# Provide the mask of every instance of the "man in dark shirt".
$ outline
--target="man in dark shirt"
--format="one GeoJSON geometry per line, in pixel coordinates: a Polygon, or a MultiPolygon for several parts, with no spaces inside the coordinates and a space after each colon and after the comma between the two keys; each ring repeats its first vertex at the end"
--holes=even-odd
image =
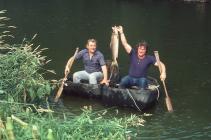
{"type": "MultiPolygon", "coordinates": [[[[118,30],[118,31],[120,34],[121,41],[123,46],[128,54],[129,54],[130,60],[129,74],[121,79],[120,86],[120,87],[124,88],[128,88],[132,86],[137,86],[140,88],[146,89],[148,87],[147,78],[147,71],[150,65],[154,64],[152,65],[158,66],[158,65],[154,56],[146,55],[148,46],[146,42],[141,42],[137,44],[136,49],[132,48],[127,42],[126,38],[123,32],[123,27],[121,26],[119,26],[114,28],[114,30],[118,30]]],[[[161,80],[165,80],[166,76],[166,70],[165,66],[161,61],[161,74],[160,76],[161,80]]]]}
{"type": "Polygon", "coordinates": [[[108,84],[107,77],[107,70],[103,54],[95,48],[97,48],[97,41],[94,39],[89,39],[87,42],[86,47],[87,48],[82,50],[77,54],[75,59],[82,59],[84,64],[85,70],[76,72],[73,75],[73,82],[75,83],[79,83],[82,79],[84,80],[88,80],[89,82],[89,84],[97,84],[99,80],[101,84],[108,84]]]}

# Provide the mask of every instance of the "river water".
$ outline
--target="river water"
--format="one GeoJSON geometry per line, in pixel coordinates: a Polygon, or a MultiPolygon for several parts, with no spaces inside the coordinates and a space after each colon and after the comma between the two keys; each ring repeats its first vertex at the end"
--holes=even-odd
{"type": "MultiPolygon", "coordinates": [[[[104,53],[106,59],[111,59],[111,54],[109,49],[109,45],[112,25],[122,25],[128,41],[131,45],[135,45],[139,40],[146,40],[150,45],[149,53],[152,54],[154,50],[158,50],[160,54],[160,59],[166,64],[167,70],[167,77],[166,82],[168,91],[173,103],[174,113],[168,113],[164,101],[164,94],[163,90],[158,104],[146,113],[154,114],[150,117],[147,116],[145,126],[141,127],[137,139],[198,139],[203,140],[211,139],[211,104],[210,100],[211,82],[211,68],[210,64],[211,50],[211,27],[211,5],[208,3],[193,3],[158,0],[82,0],[62,0],[58,1],[46,0],[22,0],[16,1],[0,0],[0,9],[8,9],[7,16],[11,18],[10,24],[18,26],[13,32],[16,37],[12,42],[20,43],[24,37],[31,38],[35,33],[39,34],[34,43],[50,49],[43,53],[53,60],[47,67],[55,70],[58,74],[47,76],[51,79],[58,79],[63,77],[64,68],[68,59],[74,52],[76,47],[84,48],[85,43],[88,38],[96,38],[98,41],[98,49],[104,53]]],[[[64,100],[67,112],[81,112],[80,108],[85,105],[92,105],[94,109],[98,110],[107,108],[98,101],[92,100],[82,99],[74,97],[66,97],[64,100]]],[[[121,70],[122,75],[127,74],[128,64],[128,58],[123,48],[121,46],[118,60],[121,70]]],[[[140,114],[138,111],[121,108],[115,108],[114,111],[119,110],[120,116],[133,113],[140,114]]],[[[152,67],[149,72],[150,75],[158,78],[158,70],[152,67]]],[[[76,71],[82,68],[82,63],[74,65],[72,71],[76,71]]]]}

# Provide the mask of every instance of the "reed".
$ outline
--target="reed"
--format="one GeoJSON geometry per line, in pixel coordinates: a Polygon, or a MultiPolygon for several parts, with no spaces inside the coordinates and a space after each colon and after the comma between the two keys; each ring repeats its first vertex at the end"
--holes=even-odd
{"type": "MultiPolygon", "coordinates": [[[[53,113],[55,112],[39,113],[40,112],[35,113],[26,109],[24,105],[18,105],[18,109],[14,110],[13,106],[6,103],[0,103],[1,106],[5,106],[9,107],[4,117],[2,117],[4,122],[6,116],[10,116],[11,113],[10,121],[14,120],[15,121],[10,128],[7,134],[2,134],[2,137],[6,139],[10,136],[12,138],[11,134],[15,134],[15,139],[50,139],[48,140],[54,139],[59,140],[68,139],[72,140],[77,139],[85,140],[98,139],[120,139],[122,140],[135,137],[137,133],[135,127],[142,127],[145,121],[144,121],[142,116],[133,115],[129,115],[124,117],[116,117],[114,116],[110,117],[104,114],[109,111],[105,110],[99,111],[93,111],[91,107],[86,107],[82,109],[82,113],[76,116],[70,115],[65,114],[64,118],[53,113]],[[26,123],[28,127],[22,127],[26,123]],[[17,119],[14,119],[14,115],[17,119]]],[[[1,128],[4,130],[6,128],[1,128]]]]}
{"type": "Polygon", "coordinates": [[[40,137],[37,126],[35,125],[33,125],[32,128],[32,139],[35,140],[40,140],[40,137]]]}
{"type": "Polygon", "coordinates": [[[54,140],[53,132],[52,129],[48,129],[47,140],[54,140]]]}
{"type": "Polygon", "coordinates": [[[27,123],[23,121],[19,118],[13,115],[11,115],[12,120],[13,120],[20,124],[21,126],[26,127],[29,125],[27,123]]]}
{"type": "Polygon", "coordinates": [[[1,118],[0,119],[0,140],[2,140],[3,134],[4,129],[5,131],[5,127],[1,118]]]}
{"type": "Polygon", "coordinates": [[[45,97],[45,96],[50,94],[50,93],[53,88],[50,84],[50,80],[45,80],[42,73],[46,73],[48,71],[46,71],[42,68],[44,64],[45,60],[44,57],[38,57],[36,54],[37,51],[33,51],[32,46],[24,44],[19,44],[21,45],[15,45],[15,47],[11,46],[9,51],[0,57],[0,72],[1,70],[0,79],[1,79],[0,84],[1,84],[0,88],[1,96],[6,100],[13,100],[17,102],[30,102],[36,99],[40,99],[45,97]]]}
{"type": "Polygon", "coordinates": [[[15,140],[15,137],[13,131],[13,125],[11,117],[7,117],[6,128],[7,132],[8,140],[15,140]]]}
{"type": "Polygon", "coordinates": [[[37,34],[36,34],[30,39],[23,38],[23,43],[10,45],[6,43],[7,37],[12,36],[10,30],[16,26],[7,26],[5,22],[10,19],[4,16],[6,10],[1,10],[0,13],[0,72],[1,70],[0,77],[0,98],[8,101],[21,102],[32,102],[36,100],[42,99],[49,95],[54,87],[49,80],[45,80],[43,76],[46,73],[56,73],[52,70],[47,70],[43,68],[45,64],[50,61],[46,59],[47,57],[41,54],[48,48],[42,48],[38,45],[33,44],[33,40],[36,38],[37,34]]]}

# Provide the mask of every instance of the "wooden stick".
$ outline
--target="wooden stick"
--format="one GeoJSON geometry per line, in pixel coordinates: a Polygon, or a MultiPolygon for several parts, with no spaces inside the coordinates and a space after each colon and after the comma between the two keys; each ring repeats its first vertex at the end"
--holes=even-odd
{"type": "MultiPolygon", "coordinates": [[[[171,111],[172,113],[173,109],[172,105],[171,100],[168,94],[165,82],[165,80],[162,80],[163,85],[166,97],[165,99],[167,108],[170,113],[171,111]]],[[[161,63],[159,58],[159,54],[158,51],[154,51],[154,54],[156,58],[156,62],[157,61],[160,73],[160,75],[162,71],[161,67],[161,63]]]]}
{"type": "Polygon", "coordinates": [[[28,124],[17,117],[13,115],[11,115],[12,120],[13,120],[20,124],[24,127],[27,127],[28,125],[28,124]]]}
{"type": "Polygon", "coordinates": [[[69,70],[68,72],[65,72],[65,75],[63,79],[62,80],[61,86],[60,87],[58,91],[57,92],[56,96],[54,100],[54,102],[58,102],[58,100],[62,93],[65,80],[66,80],[72,66],[76,56],[78,52],[79,48],[76,48],[76,50],[74,54],[68,61],[65,68],[67,67],[69,70]]]}

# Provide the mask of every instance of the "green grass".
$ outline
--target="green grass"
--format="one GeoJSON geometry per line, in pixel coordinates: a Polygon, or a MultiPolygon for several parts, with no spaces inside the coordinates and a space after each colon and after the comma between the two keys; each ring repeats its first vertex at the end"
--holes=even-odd
{"type": "MultiPolygon", "coordinates": [[[[13,132],[16,139],[19,140],[28,139],[32,139],[33,135],[32,130],[33,126],[37,126],[38,130],[37,132],[39,139],[46,140],[47,138],[49,128],[52,132],[54,140],[91,140],[95,139],[104,140],[111,140],[109,139],[122,140],[127,139],[130,137],[135,137],[137,132],[135,131],[134,127],[138,126],[143,125],[144,121],[142,116],[133,115],[120,118],[115,116],[110,117],[106,117],[105,110],[94,112],[93,113],[92,108],[88,108],[86,107],[82,109],[82,113],[77,116],[69,116],[63,115],[66,117],[60,117],[52,113],[46,113],[32,112],[31,109],[25,109],[28,107],[18,104],[15,105],[10,103],[1,103],[0,105],[5,107],[10,108],[5,111],[5,108],[1,108],[1,117],[6,127],[6,117],[13,115],[19,118],[23,121],[29,125],[24,126],[17,122],[13,120],[13,128],[12,132],[13,132]],[[6,113],[2,118],[2,112],[7,112],[6,113]]],[[[1,128],[0,134],[2,134],[2,138],[6,140],[9,138],[8,133],[3,132],[7,132],[5,128],[1,128]]]]}

